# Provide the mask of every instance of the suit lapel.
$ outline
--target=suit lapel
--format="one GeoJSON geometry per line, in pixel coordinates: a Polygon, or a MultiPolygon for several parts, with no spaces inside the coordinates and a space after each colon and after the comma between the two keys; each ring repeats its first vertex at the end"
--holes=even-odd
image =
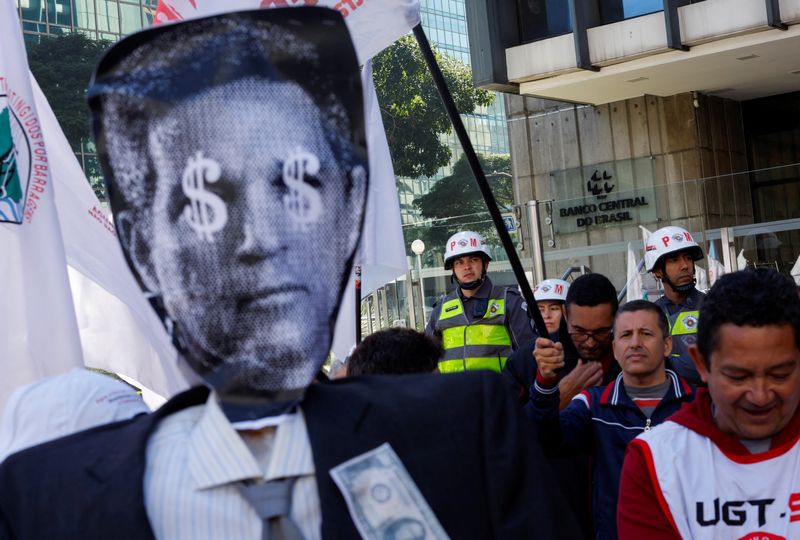
{"type": "MultiPolygon", "coordinates": [[[[157,426],[161,419],[179,410],[204,403],[208,395],[208,389],[203,387],[195,387],[176,396],[154,413],[130,420],[128,425],[113,430],[107,446],[96,458],[85,466],[85,474],[88,478],[87,486],[94,486],[97,496],[86,499],[104,502],[89,509],[92,521],[98,528],[94,530],[123,530],[130,531],[130,538],[155,538],[147,517],[144,496],[144,476],[146,465],[146,452],[148,439],[157,426]]],[[[116,536],[115,540],[123,540],[116,536]]],[[[110,427],[105,425],[101,429],[110,427]]]]}
{"type": "Polygon", "coordinates": [[[365,385],[344,383],[312,384],[301,406],[305,415],[313,455],[317,484],[322,512],[322,538],[326,540],[337,538],[358,538],[359,534],[352,521],[344,499],[329,473],[332,468],[353,457],[373,449],[386,441],[385,434],[392,431],[389,426],[376,424],[373,407],[359,389],[365,385]]]}

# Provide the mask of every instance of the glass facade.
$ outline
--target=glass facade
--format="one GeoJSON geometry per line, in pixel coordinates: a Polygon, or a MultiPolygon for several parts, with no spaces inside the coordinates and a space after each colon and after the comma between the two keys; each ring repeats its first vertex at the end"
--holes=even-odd
{"type": "MultiPolygon", "coordinates": [[[[420,3],[423,26],[429,40],[441,51],[470,65],[469,40],[467,29],[464,0],[422,0],[420,3]]],[[[504,102],[499,93],[490,106],[477,109],[474,113],[461,116],[476,152],[485,154],[492,153],[509,153],[509,147],[504,102]]],[[[437,180],[451,174],[453,165],[463,153],[455,134],[451,133],[443,138],[450,148],[452,153],[451,163],[442,168],[432,177],[410,178],[398,178],[398,187],[403,225],[410,225],[420,221],[421,217],[413,205],[414,199],[429,192],[437,180]]]]}
{"type": "MultiPolygon", "coordinates": [[[[550,38],[572,32],[572,24],[569,7],[569,0],[517,0],[519,19],[521,44],[550,38]]],[[[619,22],[628,19],[661,11],[665,8],[662,0],[581,0],[589,27],[619,22]]],[[[684,3],[696,3],[705,0],[688,0],[684,3]]]]}
{"type": "MultiPolygon", "coordinates": [[[[747,101],[742,104],[743,121],[748,144],[748,158],[751,165],[751,185],[755,218],[759,221],[770,221],[800,218],[800,166],[796,165],[800,162],[800,91],[747,101]]],[[[795,236],[790,239],[784,238],[781,245],[791,244],[796,252],[800,252],[800,236],[795,236]]]]}
{"type": "MultiPolygon", "coordinates": [[[[42,36],[52,36],[75,32],[79,32],[94,40],[104,40],[115,42],[125,35],[132,33],[151,25],[158,0],[121,1],[113,0],[17,0],[25,41],[38,43],[42,36]]],[[[76,156],[90,182],[95,188],[96,193],[102,200],[104,196],[101,187],[100,168],[92,141],[71,141],[76,150],[76,156]]]]}
{"type": "Polygon", "coordinates": [[[572,28],[569,10],[569,0],[534,0],[527,2],[518,2],[520,22],[521,42],[525,43],[548,38],[572,32],[572,28]]]}
{"type": "Polygon", "coordinates": [[[121,1],[117,0],[17,0],[23,25],[23,30],[26,40],[36,40],[43,35],[58,35],[70,32],[80,32],[93,39],[104,39],[116,42],[120,37],[151,25],[158,0],[121,1]]]}
{"type": "Polygon", "coordinates": [[[643,15],[663,10],[663,0],[600,0],[599,5],[602,24],[608,24],[626,19],[643,15]]]}

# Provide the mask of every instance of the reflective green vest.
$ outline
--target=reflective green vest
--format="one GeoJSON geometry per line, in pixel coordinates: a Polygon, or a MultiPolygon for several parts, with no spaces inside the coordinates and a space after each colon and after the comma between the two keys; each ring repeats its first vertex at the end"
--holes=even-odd
{"type": "MultiPolygon", "coordinates": [[[[699,310],[690,310],[686,311],[680,311],[672,315],[668,316],[670,335],[674,337],[677,336],[696,334],[699,320],[699,310]]],[[[670,356],[681,356],[680,350],[676,351],[677,347],[673,346],[673,352],[670,356]]]]}
{"type": "Polygon", "coordinates": [[[440,373],[458,372],[467,370],[488,369],[500,372],[512,350],[510,336],[505,324],[505,309],[506,287],[493,287],[488,300],[487,310],[482,318],[470,323],[466,315],[457,290],[447,295],[443,300],[436,328],[442,335],[444,354],[438,365],[440,373]]]}

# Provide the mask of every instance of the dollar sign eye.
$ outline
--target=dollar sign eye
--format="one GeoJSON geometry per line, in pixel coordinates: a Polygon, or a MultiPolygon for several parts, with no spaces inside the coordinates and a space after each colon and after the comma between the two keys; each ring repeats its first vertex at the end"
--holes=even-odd
{"type": "Polygon", "coordinates": [[[322,184],[319,178],[315,175],[306,174],[304,178],[305,183],[306,183],[311,186],[318,189],[320,188],[322,184]]]}
{"type": "Polygon", "coordinates": [[[275,176],[270,183],[273,187],[277,188],[279,191],[283,192],[287,191],[287,187],[283,180],[283,176],[275,176]]]}
{"type": "Polygon", "coordinates": [[[182,175],[181,186],[188,202],[183,208],[181,215],[196,233],[200,239],[211,243],[215,242],[214,235],[224,228],[228,220],[227,203],[217,194],[211,191],[206,187],[219,182],[221,175],[221,167],[216,160],[204,156],[202,152],[198,151],[188,159],[182,175]]]}

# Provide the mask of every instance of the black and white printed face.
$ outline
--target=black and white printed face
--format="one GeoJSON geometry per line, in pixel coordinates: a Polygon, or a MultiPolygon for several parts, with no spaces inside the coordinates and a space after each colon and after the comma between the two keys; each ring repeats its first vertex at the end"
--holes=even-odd
{"type": "Polygon", "coordinates": [[[152,121],[147,143],[157,178],[153,201],[148,267],[159,287],[167,313],[177,325],[190,353],[187,361],[214,386],[271,391],[291,390],[307,386],[325,359],[330,343],[330,318],[337,305],[346,262],[356,245],[367,175],[362,167],[339,163],[316,105],[296,83],[255,79],[242,79],[201,93],[177,105],[164,116],[152,121]]]}

